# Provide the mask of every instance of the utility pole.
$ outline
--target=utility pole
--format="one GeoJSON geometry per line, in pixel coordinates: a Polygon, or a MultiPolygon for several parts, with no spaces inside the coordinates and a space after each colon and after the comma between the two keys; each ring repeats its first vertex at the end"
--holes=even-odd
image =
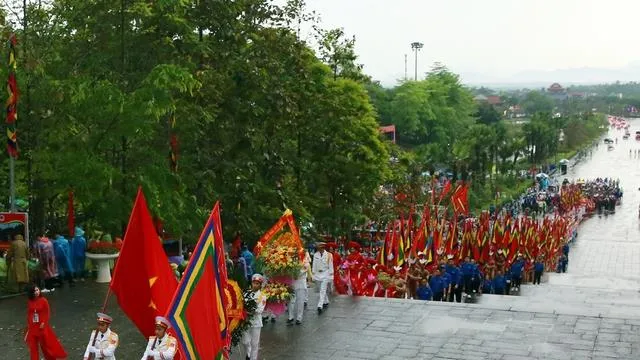
{"type": "Polygon", "coordinates": [[[408,57],[406,53],[404,56],[404,80],[407,81],[407,59],[408,57]]]}
{"type": "Polygon", "coordinates": [[[419,42],[413,42],[412,44],[411,42],[411,47],[415,54],[415,63],[414,80],[417,81],[417,77],[418,61],[418,52],[423,48],[424,44],[419,42]]]}

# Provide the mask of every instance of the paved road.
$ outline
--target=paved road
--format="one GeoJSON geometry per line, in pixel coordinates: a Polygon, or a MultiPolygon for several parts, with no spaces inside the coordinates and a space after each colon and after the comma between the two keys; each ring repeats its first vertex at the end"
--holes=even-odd
{"type": "MultiPolygon", "coordinates": [[[[330,308],[321,317],[309,310],[302,326],[286,327],[280,318],[275,324],[266,324],[263,330],[261,359],[563,359],[640,359],[640,303],[637,298],[640,287],[640,225],[637,208],[640,201],[640,157],[629,156],[629,149],[640,148],[640,142],[622,140],[622,133],[612,132],[611,136],[619,138],[618,146],[611,152],[601,145],[586,162],[579,164],[570,170],[569,178],[606,176],[620,178],[625,191],[623,204],[613,216],[589,218],[580,229],[580,235],[570,254],[570,265],[568,274],[548,274],[547,282],[540,286],[523,286],[521,297],[483,295],[478,304],[466,305],[434,303],[414,301],[340,297],[334,299],[330,308]]],[[[79,358],[94,324],[94,313],[100,306],[107,288],[93,283],[85,283],[74,289],[63,289],[49,295],[53,311],[53,324],[72,357],[79,358]]],[[[1,359],[27,359],[26,350],[19,339],[24,320],[24,299],[15,298],[0,302],[0,348],[4,349],[1,359]]],[[[114,304],[111,311],[117,319],[113,327],[120,333],[122,342],[118,351],[119,359],[138,359],[145,342],[114,304]]],[[[232,358],[242,360],[243,354],[237,351],[232,358]]],[[[632,131],[640,128],[640,121],[634,121],[632,131]]]]}

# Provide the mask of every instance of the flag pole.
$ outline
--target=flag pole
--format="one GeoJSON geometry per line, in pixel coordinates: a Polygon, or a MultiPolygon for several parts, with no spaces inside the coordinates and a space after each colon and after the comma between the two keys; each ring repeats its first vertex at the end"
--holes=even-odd
{"type": "Polygon", "coordinates": [[[16,205],[15,184],[15,159],[12,155],[9,158],[9,163],[10,191],[10,211],[12,212],[16,212],[16,205]]]}

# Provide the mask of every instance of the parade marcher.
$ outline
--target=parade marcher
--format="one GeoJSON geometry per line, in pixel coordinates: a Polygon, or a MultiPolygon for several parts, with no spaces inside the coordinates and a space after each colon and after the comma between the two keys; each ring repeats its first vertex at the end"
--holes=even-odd
{"type": "Polygon", "coordinates": [[[40,236],[35,247],[37,256],[41,267],[42,274],[44,281],[44,289],[41,290],[44,293],[54,290],[54,285],[58,276],[58,271],[55,258],[55,254],[53,244],[46,236],[40,236]]]}
{"type": "Polygon", "coordinates": [[[16,283],[20,292],[29,281],[29,272],[28,265],[29,253],[27,245],[22,235],[17,234],[11,244],[6,257],[8,267],[8,271],[10,275],[10,282],[16,283]]]}
{"type": "Polygon", "coordinates": [[[429,282],[429,285],[433,293],[433,301],[442,301],[444,290],[444,283],[441,276],[440,269],[436,268],[429,282]]]}
{"type": "Polygon", "coordinates": [[[418,262],[414,260],[409,261],[414,261],[410,266],[409,270],[407,274],[407,285],[410,299],[417,299],[417,289],[421,281],[424,276],[423,270],[421,266],[418,262]]]}
{"type": "Polygon", "coordinates": [[[493,284],[492,285],[494,294],[504,295],[508,295],[507,288],[507,282],[501,270],[497,270],[496,275],[493,280],[493,284]]]}
{"type": "Polygon", "coordinates": [[[505,295],[509,295],[511,294],[512,282],[512,277],[511,270],[507,268],[504,272],[504,279],[506,284],[505,289],[505,295]]]}
{"type": "Polygon", "coordinates": [[[325,251],[325,243],[321,242],[317,244],[317,250],[314,254],[312,268],[313,280],[316,281],[319,288],[319,297],[317,309],[318,314],[322,313],[323,309],[328,307],[329,301],[327,294],[327,290],[328,284],[332,279],[331,273],[333,270],[332,258],[329,253],[325,251]]]}
{"type": "Polygon", "coordinates": [[[449,297],[449,295],[452,291],[453,285],[453,281],[451,276],[446,272],[446,268],[444,264],[440,268],[441,279],[442,279],[444,288],[442,301],[448,301],[449,297]]]}
{"type": "Polygon", "coordinates": [[[493,293],[493,281],[491,280],[489,275],[488,274],[486,275],[481,288],[483,294],[489,294],[493,293]]]}
{"type": "Polygon", "coordinates": [[[71,251],[69,241],[61,235],[57,234],[53,242],[54,251],[57,265],[60,272],[61,280],[65,279],[68,280],[70,286],[74,286],[73,271],[72,261],[71,256],[71,251]]]}
{"type": "Polygon", "coordinates": [[[262,288],[264,281],[264,277],[260,274],[255,274],[252,276],[251,289],[252,291],[251,296],[256,302],[256,308],[253,316],[250,320],[250,327],[244,334],[242,341],[245,348],[247,360],[257,360],[258,355],[261,331],[263,325],[262,320],[262,313],[266,305],[266,298],[262,292],[262,288]]]}
{"type": "Polygon", "coordinates": [[[452,282],[452,289],[449,294],[448,301],[453,302],[455,297],[456,302],[461,302],[462,294],[463,283],[462,278],[462,274],[459,268],[455,265],[453,260],[453,256],[448,257],[448,262],[446,266],[446,271],[451,278],[452,282]]]}
{"type": "Polygon", "coordinates": [[[289,300],[288,307],[288,316],[287,325],[293,325],[294,319],[296,325],[300,325],[302,323],[306,293],[307,279],[309,272],[310,265],[308,261],[304,260],[303,265],[298,276],[293,283],[294,296],[289,300]]]}
{"type": "Polygon", "coordinates": [[[71,243],[71,253],[72,257],[73,269],[76,277],[82,281],[84,281],[86,276],[86,270],[85,266],[86,260],[86,251],[87,245],[86,240],[84,236],[85,233],[83,229],[79,227],[75,227],[73,239],[71,243]]]}
{"type": "Polygon", "coordinates": [[[422,300],[431,301],[433,298],[433,293],[427,282],[426,278],[420,280],[420,283],[416,291],[417,295],[417,299],[422,300]]]}
{"type": "MultiPolygon", "coordinates": [[[[309,299],[309,282],[308,280],[306,284],[305,295],[304,307],[306,310],[309,299]]],[[[305,249],[304,260],[310,264],[311,264],[311,256],[308,250],[305,249]]],[[[310,268],[308,274],[308,279],[312,279],[312,275],[311,270],[310,268]]]]}
{"type": "Polygon", "coordinates": [[[541,278],[544,270],[544,263],[541,256],[539,256],[536,261],[534,265],[534,276],[533,283],[534,285],[538,284],[539,286],[541,278]]]}
{"type": "Polygon", "coordinates": [[[177,350],[177,339],[167,333],[167,331],[170,327],[170,322],[165,318],[158,315],[155,319],[155,336],[150,337],[145,351],[141,359],[142,360],[172,360],[174,357],[177,350]]]}
{"type": "Polygon", "coordinates": [[[106,360],[115,360],[115,352],[119,343],[118,335],[109,328],[113,320],[111,317],[103,313],[97,313],[97,329],[92,331],[84,355],[84,360],[87,360],[91,354],[95,354],[95,359],[106,360]]]}
{"type": "Polygon", "coordinates": [[[516,261],[511,265],[511,279],[513,283],[512,288],[517,291],[519,291],[522,280],[522,273],[525,265],[524,260],[522,254],[518,254],[516,261]]]}
{"type": "Polygon", "coordinates": [[[473,265],[470,261],[469,256],[466,256],[461,266],[461,270],[463,278],[464,287],[464,291],[467,295],[471,293],[472,285],[472,281],[475,270],[473,265]]]}
{"type": "Polygon", "coordinates": [[[29,349],[31,360],[40,360],[39,349],[41,349],[44,356],[45,360],[67,359],[67,354],[54,333],[49,323],[50,317],[50,309],[48,301],[41,294],[40,289],[36,286],[30,286],[27,290],[28,299],[27,314],[27,329],[24,339],[29,349]]]}

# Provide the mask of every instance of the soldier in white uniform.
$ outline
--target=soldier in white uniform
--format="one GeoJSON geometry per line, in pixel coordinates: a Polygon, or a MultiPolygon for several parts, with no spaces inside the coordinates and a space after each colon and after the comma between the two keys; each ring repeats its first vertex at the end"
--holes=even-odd
{"type": "Polygon", "coordinates": [[[177,340],[166,332],[170,327],[170,322],[165,318],[158,315],[155,319],[155,336],[150,337],[145,351],[141,360],[172,360],[174,357],[177,350],[177,340]]]}
{"type": "MultiPolygon", "coordinates": [[[[308,277],[306,282],[305,283],[305,292],[304,309],[305,307],[306,309],[309,298],[309,281],[310,281],[312,277],[311,270],[311,266],[309,266],[308,273],[308,277]]],[[[311,257],[308,251],[309,250],[305,250],[305,257],[304,261],[305,261],[309,264],[311,264],[311,257]]]]}
{"type": "Polygon", "coordinates": [[[114,354],[119,342],[118,335],[109,328],[113,320],[111,317],[103,313],[97,313],[97,330],[92,331],[86,350],[83,356],[85,360],[89,359],[90,354],[94,354],[94,360],[114,360],[116,359],[114,354]]]}
{"type": "Polygon", "coordinates": [[[294,317],[296,325],[300,325],[302,322],[305,300],[306,302],[307,290],[307,280],[310,270],[310,263],[306,256],[303,261],[303,265],[298,276],[293,283],[294,295],[290,300],[288,304],[288,316],[287,325],[293,325],[294,317]]]}
{"type": "Polygon", "coordinates": [[[250,328],[245,333],[242,342],[245,348],[247,356],[246,357],[247,360],[257,360],[259,348],[261,329],[263,325],[262,320],[262,313],[266,305],[266,297],[261,291],[265,277],[259,274],[254,274],[252,277],[252,295],[251,295],[256,302],[256,307],[254,315],[250,320],[250,328]]]}
{"type": "Polygon", "coordinates": [[[331,273],[333,272],[332,256],[325,249],[325,243],[321,242],[316,245],[317,249],[313,257],[312,272],[313,280],[317,282],[319,286],[319,298],[317,310],[320,315],[324,308],[328,307],[329,301],[327,294],[327,288],[330,281],[332,281],[331,273]]]}

